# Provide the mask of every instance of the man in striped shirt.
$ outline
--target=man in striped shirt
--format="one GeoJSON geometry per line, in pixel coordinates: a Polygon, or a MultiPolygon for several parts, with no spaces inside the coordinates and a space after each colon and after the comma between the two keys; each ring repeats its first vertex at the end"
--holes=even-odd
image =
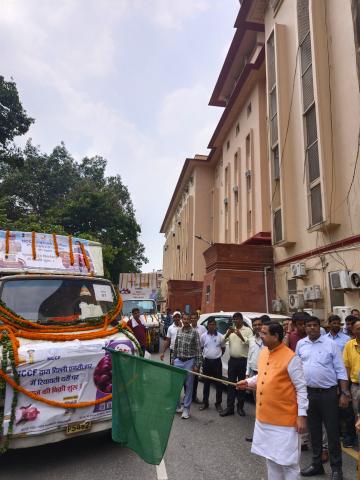
{"type": "MultiPolygon", "coordinates": [[[[183,326],[178,332],[175,340],[174,351],[174,366],[187,370],[191,370],[195,372],[199,372],[202,357],[199,334],[190,324],[190,318],[188,314],[183,314],[182,321],[183,326]]],[[[188,373],[185,385],[184,407],[182,408],[179,403],[177,410],[178,413],[182,413],[182,418],[186,419],[190,417],[190,407],[192,399],[194,375],[188,373]]]]}

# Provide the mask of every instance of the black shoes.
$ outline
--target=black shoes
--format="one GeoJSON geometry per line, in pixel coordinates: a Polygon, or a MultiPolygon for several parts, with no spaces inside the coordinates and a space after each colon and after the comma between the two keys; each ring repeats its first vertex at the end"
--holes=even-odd
{"type": "Polygon", "coordinates": [[[237,412],[239,416],[244,417],[246,415],[244,409],[239,407],[238,406],[237,412]]]}
{"type": "Polygon", "coordinates": [[[216,411],[220,413],[221,411],[222,413],[222,410],[221,403],[217,403],[219,404],[215,404],[216,411]]]}
{"type": "Polygon", "coordinates": [[[205,410],[209,408],[209,404],[202,404],[199,408],[200,412],[201,411],[205,410]]]}
{"type": "Polygon", "coordinates": [[[202,404],[202,402],[196,397],[192,399],[192,403],[198,404],[202,404]]]}
{"type": "Polygon", "coordinates": [[[226,408],[220,412],[220,416],[225,417],[225,416],[234,415],[234,410],[232,409],[226,408]]]}
{"type": "Polygon", "coordinates": [[[245,437],[245,441],[252,443],[251,442],[253,441],[253,438],[251,437],[245,437]]]}
{"type": "MultiPolygon", "coordinates": [[[[311,464],[311,465],[301,471],[301,476],[307,477],[324,474],[325,473],[324,469],[322,465],[318,466],[314,465],[311,464]]],[[[343,477],[338,477],[341,478],[343,477]]]]}

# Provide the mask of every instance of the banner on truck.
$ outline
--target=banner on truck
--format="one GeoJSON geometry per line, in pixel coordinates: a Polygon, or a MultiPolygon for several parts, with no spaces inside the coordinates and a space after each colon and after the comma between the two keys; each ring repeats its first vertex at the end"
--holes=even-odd
{"type": "MultiPolygon", "coordinates": [[[[110,353],[103,351],[104,346],[131,354],[135,353],[133,343],[126,338],[108,340],[102,339],[80,343],[77,341],[49,346],[27,344],[19,349],[20,358],[26,359],[27,363],[18,367],[20,378],[20,383],[25,389],[37,394],[46,399],[66,403],[76,403],[93,401],[104,397],[112,393],[112,378],[111,374],[112,366],[110,353]]],[[[33,399],[19,392],[13,431],[13,435],[30,436],[54,431],[75,424],[86,421],[93,422],[111,419],[112,405],[111,401],[88,407],[76,409],[67,409],[54,407],[33,399]]],[[[10,417],[13,392],[12,388],[7,385],[5,401],[4,431],[6,434],[10,417]]]]}
{"type": "Polygon", "coordinates": [[[80,247],[80,243],[83,245],[90,265],[90,271],[96,273],[96,263],[92,249],[89,246],[89,240],[72,237],[72,247],[74,262],[71,266],[69,236],[56,235],[56,240],[58,252],[58,257],[56,254],[53,235],[49,234],[36,233],[35,238],[35,245],[36,259],[33,258],[32,232],[10,232],[8,250],[8,254],[6,251],[6,231],[0,231],[0,271],[30,271],[81,274],[89,274],[89,270],[85,264],[83,254],[80,247]]]}

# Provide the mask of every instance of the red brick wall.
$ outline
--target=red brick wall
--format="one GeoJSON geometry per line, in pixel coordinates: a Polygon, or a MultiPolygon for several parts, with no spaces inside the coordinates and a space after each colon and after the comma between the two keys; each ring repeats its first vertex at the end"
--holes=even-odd
{"type": "Polygon", "coordinates": [[[186,305],[190,305],[190,311],[195,311],[201,306],[202,296],[202,292],[203,282],[196,281],[174,280],[169,280],[167,284],[168,288],[167,304],[167,308],[169,308],[173,311],[179,309],[184,312],[186,305]]]}
{"type": "MultiPolygon", "coordinates": [[[[204,276],[202,302],[202,312],[231,311],[251,311],[266,312],[264,268],[273,265],[272,247],[267,245],[241,245],[215,244],[204,252],[207,272],[204,276]],[[210,284],[210,298],[208,304],[206,300],[206,289],[210,284]]],[[[273,271],[267,271],[268,301],[270,312],[272,301],[275,297],[275,285],[273,271]]]]}

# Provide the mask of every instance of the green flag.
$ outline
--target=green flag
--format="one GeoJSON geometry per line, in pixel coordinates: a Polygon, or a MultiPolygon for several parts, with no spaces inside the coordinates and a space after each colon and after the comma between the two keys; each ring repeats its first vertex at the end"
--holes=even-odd
{"type": "Polygon", "coordinates": [[[187,374],[185,370],[165,364],[145,359],[109,349],[112,357],[112,389],[113,393],[112,406],[112,439],[116,442],[135,451],[147,463],[159,465],[165,452],[176,408],[177,402],[187,374]]]}

